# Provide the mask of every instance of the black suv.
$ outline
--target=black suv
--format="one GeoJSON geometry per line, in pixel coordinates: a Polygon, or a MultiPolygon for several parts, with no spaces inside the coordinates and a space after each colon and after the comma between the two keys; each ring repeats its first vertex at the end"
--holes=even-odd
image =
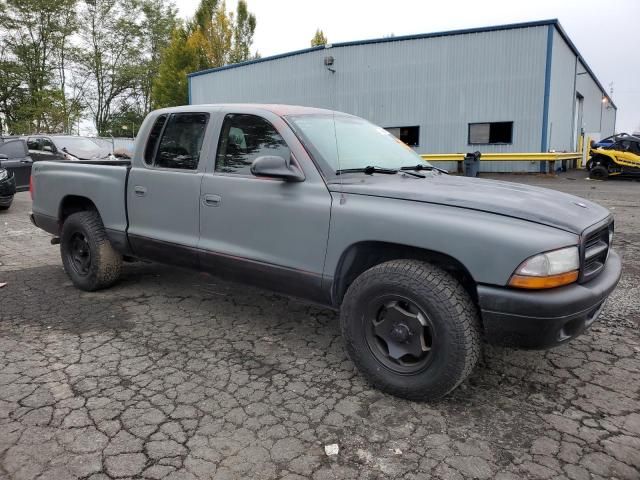
{"type": "Polygon", "coordinates": [[[26,143],[23,139],[8,138],[0,140],[0,210],[8,209],[13,201],[13,197],[16,191],[28,190],[31,171],[33,161],[29,155],[26,143]]]}

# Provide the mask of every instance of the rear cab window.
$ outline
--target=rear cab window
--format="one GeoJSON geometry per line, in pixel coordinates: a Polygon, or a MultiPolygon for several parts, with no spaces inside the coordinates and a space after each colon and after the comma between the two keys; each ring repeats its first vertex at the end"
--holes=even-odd
{"type": "Polygon", "coordinates": [[[162,115],[158,117],[151,128],[145,149],[144,158],[146,164],[153,167],[186,170],[194,170],[198,168],[201,152],[209,117],[208,113],[177,113],[168,115],[162,115]]]}

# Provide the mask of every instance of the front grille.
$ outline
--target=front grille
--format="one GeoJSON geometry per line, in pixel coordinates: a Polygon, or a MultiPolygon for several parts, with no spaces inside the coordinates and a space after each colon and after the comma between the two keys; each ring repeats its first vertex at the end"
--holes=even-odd
{"type": "Polygon", "coordinates": [[[591,280],[601,272],[605,265],[609,251],[610,232],[613,232],[613,222],[587,233],[583,238],[582,253],[582,271],[581,280],[584,282],[591,280]]]}

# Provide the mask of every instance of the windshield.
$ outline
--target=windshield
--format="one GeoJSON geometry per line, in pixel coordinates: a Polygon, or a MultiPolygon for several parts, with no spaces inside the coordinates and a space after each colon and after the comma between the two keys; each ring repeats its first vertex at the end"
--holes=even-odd
{"type": "Polygon", "coordinates": [[[98,144],[91,140],[86,138],[78,137],[59,137],[54,140],[59,144],[60,148],[66,148],[71,151],[75,151],[79,150],[86,151],[98,151],[103,150],[98,144]]]}
{"type": "Polygon", "coordinates": [[[360,118],[346,115],[319,114],[317,115],[303,115],[287,117],[293,128],[303,141],[314,157],[319,157],[333,175],[339,170],[366,168],[368,165],[387,169],[398,169],[421,164],[429,166],[425,161],[408,146],[387,131],[360,118]]]}

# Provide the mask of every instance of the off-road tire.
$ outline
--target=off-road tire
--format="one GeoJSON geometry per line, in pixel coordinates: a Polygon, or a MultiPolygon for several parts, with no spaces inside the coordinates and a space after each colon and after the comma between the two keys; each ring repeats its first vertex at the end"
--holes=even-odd
{"type": "Polygon", "coordinates": [[[60,248],[62,260],[65,271],[77,288],[87,291],[94,291],[106,288],[114,284],[119,278],[121,272],[122,256],[114,250],[106,234],[100,215],[95,211],[84,211],[70,215],[64,222],[62,229],[60,241],[60,248]],[[85,275],[80,275],[73,265],[73,260],[71,256],[71,239],[74,234],[82,234],[86,239],[90,254],[90,263],[88,271],[85,275]]]}
{"type": "Polygon", "coordinates": [[[605,180],[609,175],[609,173],[607,167],[600,164],[597,164],[590,169],[589,174],[589,178],[597,180],[605,180]]]}
{"type": "Polygon", "coordinates": [[[393,395],[413,400],[433,401],[441,398],[453,390],[470,375],[481,356],[481,338],[480,323],[476,307],[462,285],[451,275],[434,265],[416,260],[393,260],[375,266],[361,274],[348,288],[341,309],[341,325],[348,355],[362,374],[373,386],[393,395]],[[387,368],[377,359],[363,333],[367,325],[365,315],[367,303],[378,296],[387,294],[398,295],[410,299],[429,317],[437,337],[432,350],[433,359],[426,369],[416,374],[399,374],[387,368]]]}

